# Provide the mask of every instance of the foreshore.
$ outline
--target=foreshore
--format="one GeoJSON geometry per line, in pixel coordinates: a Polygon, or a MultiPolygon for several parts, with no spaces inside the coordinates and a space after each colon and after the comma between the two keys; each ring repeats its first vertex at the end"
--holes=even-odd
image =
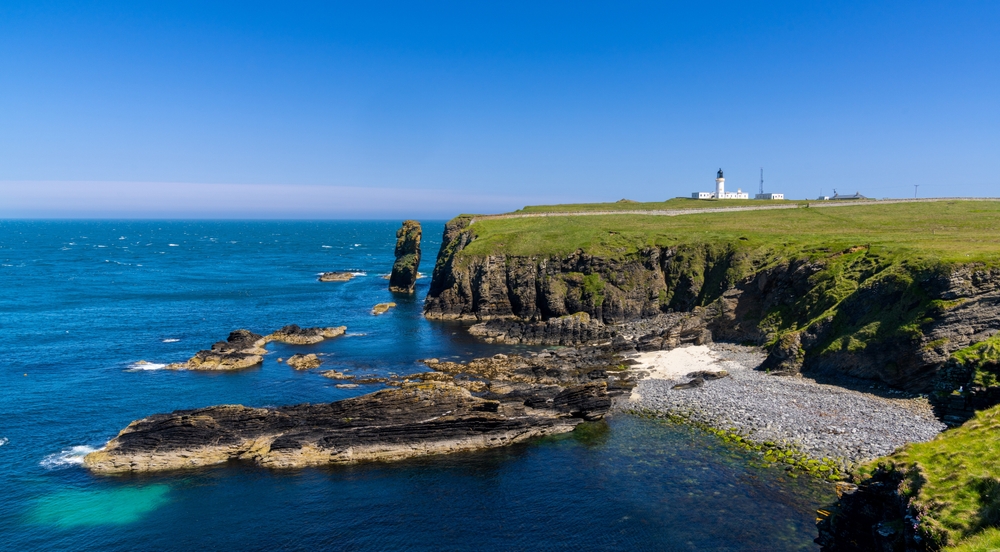
{"type": "Polygon", "coordinates": [[[630,397],[619,401],[615,408],[620,411],[644,411],[680,417],[721,430],[732,431],[757,444],[772,444],[796,449],[814,459],[833,458],[845,467],[889,454],[904,444],[930,440],[946,427],[934,415],[926,398],[916,395],[898,393],[899,398],[890,398],[838,386],[818,383],[809,378],[776,376],[757,369],[767,356],[758,348],[724,344],[715,344],[708,346],[693,346],[635,355],[633,370],[650,374],[639,382],[630,397]],[[692,388],[674,389],[675,385],[689,382],[688,373],[703,370],[728,372],[728,376],[692,388]]]}

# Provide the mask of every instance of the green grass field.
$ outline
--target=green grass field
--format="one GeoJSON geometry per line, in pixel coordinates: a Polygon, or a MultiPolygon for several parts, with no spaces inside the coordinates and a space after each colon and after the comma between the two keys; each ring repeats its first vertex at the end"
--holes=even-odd
{"type": "MultiPolygon", "coordinates": [[[[944,201],[923,203],[872,204],[872,205],[693,214],[677,216],[631,215],[557,216],[478,220],[471,226],[478,238],[461,253],[467,255],[502,253],[517,255],[567,255],[579,249],[594,255],[613,257],[625,256],[648,246],[668,246],[681,243],[733,243],[742,248],[767,248],[790,254],[811,253],[824,255],[854,246],[871,246],[872,252],[934,262],[982,262],[993,266],[1000,258],[1000,201],[944,201]]],[[[563,209],[568,206],[526,207],[526,210],[563,209]]],[[[586,211],[605,204],[579,206],[579,211],[586,211]]]]}
{"type": "Polygon", "coordinates": [[[794,204],[805,204],[810,202],[806,200],[777,200],[773,201],[727,200],[701,200],[685,198],[676,198],[661,202],[645,202],[623,201],[608,203],[563,204],[532,206],[526,206],[515,213],[587,212],[602,211],[619,211],[642,210],[648,211],[665,210],[679,210],[736,207],[758,207],[771,205],[794,204]]]}

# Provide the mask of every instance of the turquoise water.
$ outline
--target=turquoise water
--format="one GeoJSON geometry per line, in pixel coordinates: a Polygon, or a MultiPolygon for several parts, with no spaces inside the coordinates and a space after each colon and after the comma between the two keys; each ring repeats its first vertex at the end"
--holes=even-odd
{"type": "MultiPolygon", "coordinates": [[[[36,222],[0,221],[0,375],[3,391],[0,395],[0,519],[5,549],[142,550],[235,549],[468,550],[815,550],[814,510],[831,499],[829,487],[809,480],[788,478],[780,470],[752,467],[752,457],[691,429],[621,415],[577,433],[498,450],[385,464],[273,472],[238,463],[199,471],[112,477],[91,475],[79,465],[83,455],[106,442],[131,421],[153,413],[225,403],[259,406],[339,400],[378,388],[336,389],[334,381],[274,362],[295,352],[325,352],[325,367],[380,374],[422,371],[417,358],[469,358],[512,349],[476,343],[456,324],[428,322],[419,313],[430,279],[420,279],[414,300],[391,295],[381,277],[390,270],[397,222],[36,222]],[[135,369],[141,359],[156,365],[183,360],[240,327],[264,334],[288,323],[348,326],[348,335],[314,346],[269,345],[274,352],[259,369],[219,374],[135,369]],[[318,283],[317,272],[348,269],[360,275],[347,283],[318,283]],[[377,318],[368,313],[375,303],[394,300],[399,307],[377,318]]],[[[444,224],[425,221],[423,272],[430,273],[444,224]]]]}

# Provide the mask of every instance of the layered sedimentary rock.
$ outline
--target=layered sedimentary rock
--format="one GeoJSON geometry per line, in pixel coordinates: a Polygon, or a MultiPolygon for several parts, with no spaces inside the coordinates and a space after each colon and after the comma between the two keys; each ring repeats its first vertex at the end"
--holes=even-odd
{"type": "Polygon", "coordinates": [[[388,302],[386,303],[379,303],[375,305],[372,309],[371,314],[375,315],[379,315],[383,314],[387,312],[392,308],[396,307],[396,303],[392,302],[388,302]]]}
{"type": "MultiPolygon", "coordinates": [[[[629,324],[679,313],[693,315],[684,319],[684,341],[668,337],[659,344],[666,349],[680,342],[723,340],[768,345],[771,355],[764,367],[773,373],[848,376],[876,379],[911,391],[928,393],[941,385],[939,374],[954,352],[1000,333],[1000,270],[976,265],[919,266],[873,253],[865,246],[810,254],[804,258],[788,257],[774,250],[745,248],[736,243],[706,243],[651,247],[613,258],[590,255],[581,249],[569,255],[528,256],[462,253],[477,238],[468,218],[457,218],[447,223],[424,309],[427,318],[476,321],[473,334],[494,342],[529,343],[596,343],[636,336],[629,324]],[[565,317],[587,314],[589,322],[565,317]]],[[[947,383],[957,390],[961,383],[947,383]]]]}
{"type": "Polygon", "coordinates": [[[407,377],[397,388],[327,404],[306,404],[275,408],[252,408],[239,405],[226,405],[151,416],[131,423],[103,448],[85,457],[85,467],[100,473],[167,470],[207,466],[234,460],[248,460],[265,467],[286,468],[376,460],[387,461],[425,455],[498,447],[533,437],[569,431],[582,421],[601,419],[609,409],[613,397],[632,387],[616,357],[600,350],[584,350],[520,357],[497,356],[464,364],[430,362],[437,371],[407,377]]]}
{"type": "Polygon", "coordinates": [[[312,344],[343,335],[347,326],[333,327],[301,328],[296,325],[288,325],[264,337],[244,329],[231,332],[227,340],[214,343],[211,349],[199,351],[186,362],[169,364],[166,369],[216,371],[239,370],[259,365],[263,362],[263,357],[267,352],[264,346],[271,341],[279,341],[291,344],[312,344]]]}
{"type": "Polygon", "coordinates": [[[405,220],[396,234],[397,238],[395,249],[395,260],[389,280],[389,289],[394,292],[412,294],[418,277],[418,270],[421,257],[421,251],[420,246],[422,231],[420,223],[414,220],[405,220]]]}

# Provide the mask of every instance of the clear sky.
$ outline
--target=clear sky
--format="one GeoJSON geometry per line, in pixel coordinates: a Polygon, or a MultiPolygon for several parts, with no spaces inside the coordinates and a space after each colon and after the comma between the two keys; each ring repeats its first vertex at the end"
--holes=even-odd
{"type": "Polygon", "coordinates": [[[761,166],[767,189],[795,198],[859,191],[873,197],[912,197],[917,183],[920,196],[1000,195],[1000,1],[802,2],[426,2],[61,2],[5,0],[0,3],[0,216],[219,217],[449,217],[459,212],[496,212],[535,203],[630,200],[655,201],[712,188],[716,169],[725,169],[728,188],[756,191],[761,166]]]}

